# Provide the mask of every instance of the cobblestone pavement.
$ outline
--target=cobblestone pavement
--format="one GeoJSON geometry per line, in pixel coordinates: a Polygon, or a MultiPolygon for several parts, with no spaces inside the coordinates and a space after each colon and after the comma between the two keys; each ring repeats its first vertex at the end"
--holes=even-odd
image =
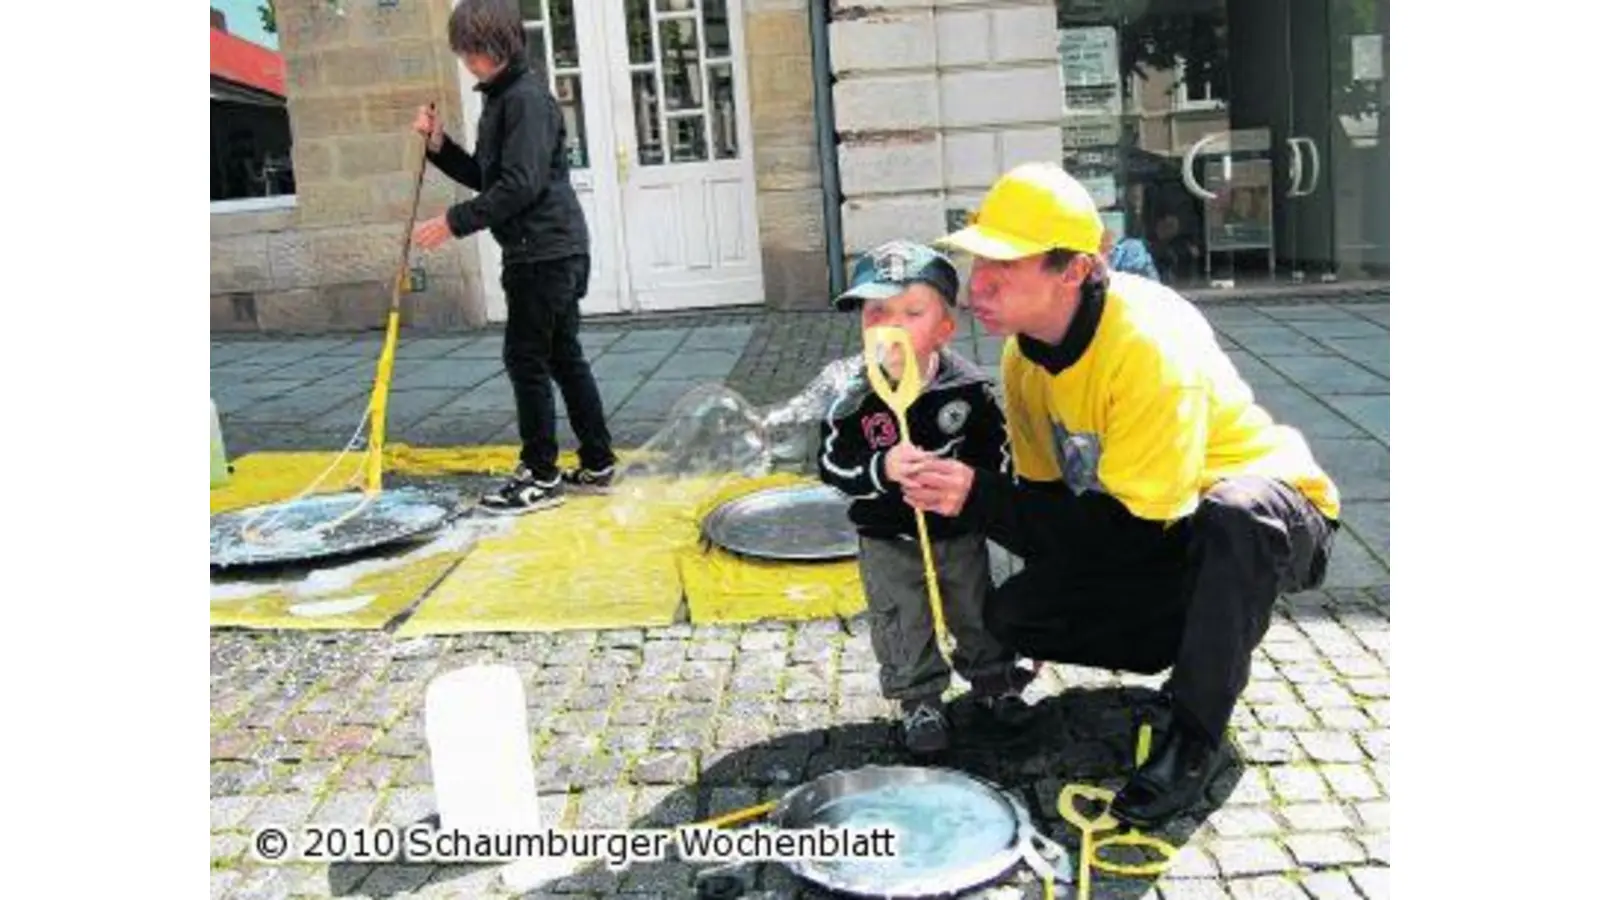
{"type": "MultiPolygon", "coordinates": [[[[247,854],[250,830],[263,825],[415,823],[433,812],[420,708],[427,679],[453,667],[494,660],[515,666],[525,684],[546,821],[579,828],[679,824],[774,796],[796,782],[839,768],[898,759],[864,624],[856,620],[725,627],[682,625],[661,629],[396,640],[388,634],[212,634],[212,880],[214,896],[503,896],[490,868],[258,864],[247,854]]],[[[1177,863],[1160,882],[1097,877],[1095,897],[1235,898],[1375,898],[1387,896],[1389,770],[1388,305],[1350,304],[1208,309],[1244,374],[1273,414],[1303,429],[1345,493],[1347,516],[1326,589],[1285,599],[1253,664],[1253,678],[1233,722],[1240,759],[1214,790],[1214,812],[1176,823],[1163,835],[1184,846],[1177,863]]],[[[1132,708],[1158,680],[1052,665],[1034,689],[1042,718],[1030,732],[1006,746],[964,743],[950,762],[1025,795],[1037,822],[1070,846],[1073,841],[1052,809],[1063,782],[1116,785],[1127,771],[1132,708]]],[[[657,324],[647,328],[590,329],[618,357],[659,354],[662,366],[703,342],[719,353],[720,377],[761,403],[804,384],[822,361],[847,353],[856,337],[848,317],[778,314],[657,324]]],[[[287,385],[242,389],[269,381],[305,385],[372,363],[377,341],[365,338],[219,342],[213,346],[213,392],[234,410],[229,449],[281,440],[265,412],[248,425],[237,413],[300,391],[287,385]]],[[[495,337],[465,335],[412,339],[410,391],[442,390],[438,407],[411,420],[414,425],[499,380],[495,337]],[[481,361],[472,385],[424,386],[452,379],[453,360],[481,361]],[[415,345],[438,339],[437,356],[424,363],[415,345]]],[[[692,896],[690,868],[662,862],[615,874],[595,868],[527,896],[692,896]]],[[[773,897],[808,896],[780,868],[763,867],[757,886],[773,897]]],[[[997,343],[966,331],[964,349],[992,366],[997,343]]],[[[1039,897],[1039,886],[1023,874],[990,895],[1039,897]]],[[[661,375],[654,369],[641,374],[619,410],[661,375]]],[[[359,415],[326,431],[342,441],[359,415]]],[[[322,436],[302,427],[296,441],[322,436]]]]}

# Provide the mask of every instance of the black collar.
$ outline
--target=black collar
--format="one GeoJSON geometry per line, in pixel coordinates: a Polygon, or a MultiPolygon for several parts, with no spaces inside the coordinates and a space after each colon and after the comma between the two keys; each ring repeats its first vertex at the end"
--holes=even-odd
{"type": "Polygon", "coordinates": [[[1086,352],[1096,332],[1105,308],[1106,281],[1102,279],[1085,283],[1081,289],[1079,305],[1062,340],[1054,346],[1025,335],[1018,335],[1018,346],[1024,357],[1055,375],[1074,365],[1086,352]]]}
{"type": "Polygon", "coordinates": [[[499,73],[488,81],[475,85],[474,89],[482,92],[489,97],[497,96],[505,91],[523,74],[527,71],[526,64],[519,60],[513,60],[499,73]]]}

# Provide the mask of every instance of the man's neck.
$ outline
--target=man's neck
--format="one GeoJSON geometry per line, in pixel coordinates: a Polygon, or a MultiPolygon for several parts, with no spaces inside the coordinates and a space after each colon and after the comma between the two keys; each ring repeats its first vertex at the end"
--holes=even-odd
{"type": "Polygon", "coordinates": [[[1075,292],[1062,303],[1052,305],[1043,310],[1037,322],[1022,330],[1025,335],[1049,346],[1059,345],[1065,337],[1081,304],[1081,294],[1075,292]]]}

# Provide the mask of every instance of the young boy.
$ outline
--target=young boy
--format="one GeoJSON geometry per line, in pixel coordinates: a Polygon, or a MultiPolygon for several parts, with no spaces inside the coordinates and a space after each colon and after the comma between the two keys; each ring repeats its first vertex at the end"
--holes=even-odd
{"type": "Polygon", "coordinates": [[[460,0],[449,18],[449,45],[478,82],[483,104],[474,156],[444,134],[436,112],[426,106],[419,111],[413,127],[428,138],[428,158],[442,173],[479,194],[415,228],[414,243],[423,251],[488,228],[503,250],[502,284],[508,306],[503,359],[513,387],[521,447],[520,465],[507,482],[481,499],[490,512],[518,514],[560,504],[565,491],[602,492],[610,486],[615,460],[598,390],[579,340],[579,301],[587,292],[590,262],[586,221],[569,179],[564,118],[542,77],[526,68],[521,14],[516,0],[460,0]],[[579,469],[558,471],[552,376],[559,387],[579,444],[579,469]]]}
{"type": "MultiPolygon", "coordinates": [[[[896,416],[873,391],[862,368],[824,416],[819,461],[820,479],[853,499],[849,513],[860,534],[860,565],[883,694],[901,703],[903,738],[908,751],[920,755],[939,752],[949,747],[949,723],[941,698],[951,674],[938,649],[914,512],[903,501],[897,484],[905,473],[896,416]]],[[[913,445],[982,468],[1004,472],[1010,466],[1003,414],[982,371],[946,347],[954,333],[959,278],[950,260],[922,245],[894,242],[874,250],[855,266],[851,287],[834,302],[840,310],[860,309],[862,327],[895,326],[907,331],[916,359],[905,360],[892,353],[886,364],[887,373],[897,381],[906,365],[917,365],[925,388],[906,414],[913,445]]],[[[1003,724],[1016,725],[1028,711],[1019,694],[1027,679],[1014,654],[983,630],[983,605],[992,585],[987,544],[982,534],[966,533],[949,518],[926,516],[947,626],[957,645],[952,661],[982,705],[1003,724]]]]}

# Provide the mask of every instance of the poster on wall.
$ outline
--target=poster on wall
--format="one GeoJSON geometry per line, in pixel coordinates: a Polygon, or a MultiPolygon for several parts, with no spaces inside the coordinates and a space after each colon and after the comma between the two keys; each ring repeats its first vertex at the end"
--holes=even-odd
{"type": "Polygon", "coordinates": [[[1058,54],[1064,87],[1068,89],[1113,86],[1120,83],[1119,63],[1116,28],[1108,26],[1060,29],[1058,33],[1058,54]]]}
{"type": "Polygon", "coordinates": [[[1120,124],[1118,118],[1107,116],[1086,116],[1065,121],[1062,126],[1063,145],[1065,149],[1075,149],[1117,146],[1120,142],[1120,124]]]}
{"type": "Polygon", "coordinates": [[[1217,196],[1205,203],[1206,244],[1209,252],[1264,249],[1272,249],[1272,173],[1270,160],[1235,160],[1231,167],[1231,180],[1224,180],[1224,167],[1221,159],[1206,160],[1202,182],[1206,190],[1217,196]]]}

